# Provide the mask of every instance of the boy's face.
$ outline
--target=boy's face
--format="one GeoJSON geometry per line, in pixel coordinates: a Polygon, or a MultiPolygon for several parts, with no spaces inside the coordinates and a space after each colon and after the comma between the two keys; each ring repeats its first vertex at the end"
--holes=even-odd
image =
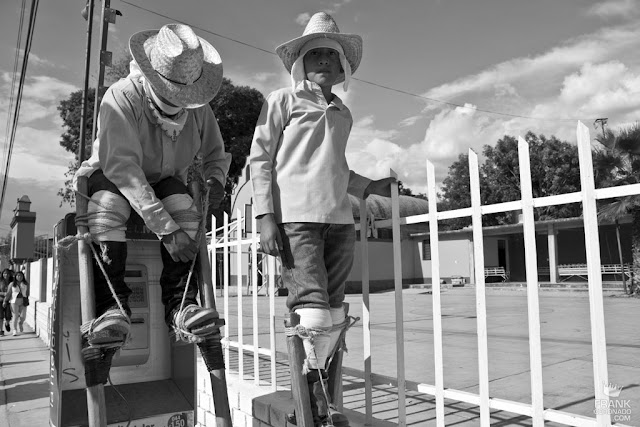
{"type": "Polygon", "coordinates": [[[339,54],[336,50],[329,48],[315,48],[306,53],[303,60],[306,76],[308,80],[317,83],[320,87],[333,86],[342,73],[342,71],[339,54]]]}

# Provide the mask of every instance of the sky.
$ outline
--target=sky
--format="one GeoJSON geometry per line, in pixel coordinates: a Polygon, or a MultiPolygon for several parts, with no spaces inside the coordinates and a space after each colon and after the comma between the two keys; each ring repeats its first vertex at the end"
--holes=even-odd
{"type": "MultiPolygon", "coordinates": [[[[336,87],[335,91],[350,108],[355,121],[346,154],[351,169],[372,179],[387,176],[391,167],[413,192],[426,192],[426,159],[434,163],[438,182],[446,177],[449,166],[470,148],[481,154],[483,145],[492,145],[505,135],[523,136],[529,131],[575,143],[576,124],[580,119],[595,134],[594,119],[606,117],[611,130],[635,123],[640,113],[640,0],[386,0],[341,0],[327,1],[281,0],[258,1],[158,0],[111,0],[111,7],[123,13],[109,29],[107,48],[117,57],[122,56],[133,33],[173,22],[185,22],[217,49],[223,59],[224,73],[234,84],[251,86],[265,94],[289,84],[288,74],[274,51],[276,46],[301,35],[311,14],[322,10],[332,14],[342,32],[360,34],[363,39],[363,59],[346,93],[336,87]]],[[[85,0],[58,0],[39,3],[16,137],[10,162],[4,206],[0,214],[0,236],[8,234],[17,199],[26,194],[36,215],[36,235],[52,234],[53,226],[73,209],[68,205],[61,206],[57,191],[64,186],[65,173],[73,157],[58,144],[64,129],[56,107],[74,91],[83,88],[86,51],[87,26],[80,14],[85,0]]],[[[7,153],[6,126],[21,12],[22,0],[1,0],[0,7],[0,119],[3,159],[7,153]]],[[[96,85],[99,24],[94,24],[90,85],[96,85]]],[[[26,22],[23,28],[22,47],[26,39],[26,22]]],[[[101,2],[96,0],[96,19],[101,2]]]]}

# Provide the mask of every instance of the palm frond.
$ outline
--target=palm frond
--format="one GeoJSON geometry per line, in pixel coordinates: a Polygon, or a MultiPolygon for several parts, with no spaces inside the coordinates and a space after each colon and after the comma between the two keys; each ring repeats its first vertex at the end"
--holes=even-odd
{"type": "Polygon", "coordinates": [[[614,146],[619,149],[632,154],[640,154],[640,124],[637,123],[627,128],[621,129],[615,138],[614,146]]]}
{"type": "Polygon", "coordinates": [[[619,219],[629,213],[634,208],[640,206],[640,196],[636,195],[624,197],[603,205],[598,209],[598,219],[603,220],[614,221],[619,219]]]}

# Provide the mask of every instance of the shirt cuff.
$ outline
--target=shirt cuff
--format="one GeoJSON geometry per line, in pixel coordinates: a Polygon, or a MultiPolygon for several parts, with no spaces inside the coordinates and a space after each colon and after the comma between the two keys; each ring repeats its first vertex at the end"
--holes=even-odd
{"type": "Polygon", "coordinates": [[[361,199],[365,199],[365,191],[366,189],[372,181],[365,177],[359,175],[351,171],[350,176],[348,189],[348,193],[352,195],[361,199]]]}
{"type": "Polygon", "coordinates": [[[159,240],[161,240],[163,236],[168,235],[180,229],[180,227],[173,219],[165,209],[154,212],[150,214],[146,214],[143,219],[146,225],[151,231],[157,235],[159,240]]]}

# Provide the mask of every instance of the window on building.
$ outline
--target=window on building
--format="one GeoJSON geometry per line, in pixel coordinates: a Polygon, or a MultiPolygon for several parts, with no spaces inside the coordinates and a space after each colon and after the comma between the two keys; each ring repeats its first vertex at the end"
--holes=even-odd
{"type": "Polygon", "coordinates": [[[429,261],[431,260],[431,248],[430,244],[428,240],[424,240],[422,243],[422,260],[429,261]]]}

